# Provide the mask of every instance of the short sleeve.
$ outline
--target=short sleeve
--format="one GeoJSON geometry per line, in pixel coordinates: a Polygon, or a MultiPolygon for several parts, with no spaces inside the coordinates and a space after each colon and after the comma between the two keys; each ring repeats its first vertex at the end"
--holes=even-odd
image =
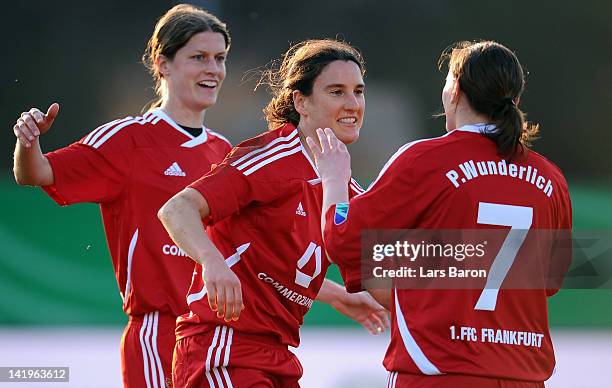
{"type": "Polygon", "coordinates": [[[549,274],[547,293],[548,296],[552,296],[558,292],[568,271],[572,261],[573,243],[573,236],[572,206],[568,188],[565,180],[561,175],[560,184],[560,193],[556,211],[557,217],[557,229],[555,232],[552,251],[552,261],[550,265],[551,270],[549,274]]]}
{"type": "Polygon", "coordinates": [[[222,163],[213,167],[210,172],[188,186],[198,191],[207,201],[211,214],[203,220],[206,225],[210,225],[238,213],[246,207],[255,202],[267,203],[273,201],[282,194],[281,182],[274,179],[267,179],[267,174],[246,175],[231,164],[234,158],[231,152],[222,163]]]}
{"type": "Polygon", "coordinates": [[[134,147],[127,128],[119,126],[113,127],[110,123],[96,129],[79,141],[61,149],[45,154],[52,168],[54,176],[54,184],[42,187],[45,192],[55,201],[62,206],[82,202],[104,203],[114,201],[122,192],[131,170],[130,155],[134,147]],[[111,135],[96,137],[95,135],[103,133],[111,135]],[[100,129],[105,129],[105,132],[100,133],[100,129]]]}
{"type": "Polygon", "coordinates": [[[90,147],[77,143],[45,155],[51,164],[54,176],[54,185],[44,186],[43,190],[55,201],[62,206],[82,202],[90,202],[99,203],[110,202],[119,196],[123,188],[129,172],[129,166],[125,156],[118,154],[104,154],[90,147]]]}

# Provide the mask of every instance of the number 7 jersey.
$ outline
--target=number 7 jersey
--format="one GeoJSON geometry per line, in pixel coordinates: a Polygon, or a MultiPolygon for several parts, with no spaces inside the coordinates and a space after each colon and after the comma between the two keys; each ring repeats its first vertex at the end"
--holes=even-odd
{"type": "MultiPolygon", "coordinates": [[[[507,239],[525,238],[520,232],[537,230],[571,230],[571,205],[566,182],[560,170],[538,153],[527,150],[509,162],[498,156],[495,143],[480,133],[482,125],[462,127],[438,138],[420,140],[404,145],[388,162],[370,187],[341,208],[347,220],[333,223],[339,212],[332,207],[327,213],[324,237],[327,250],[346,275],[348,291],[361,290],[361,231],[369,229],[469,230],[484,229],[499,229],[508,233],[507,239]]],[[[390,344],[384,360],[385,367],[390,371],[425,375],[458,374],[544,382],[552,373],[555,362],[548,322],[547,299],[557,289],[530,287],[523,289],[497,289],[489,283],[486,289],[412,289],[390,288],[393,318],[390,344]]],[[[567,249],[554,258],[564,274],[572,257],[567,249]]],[[[546,255],[532,255],[527,259],[540,262],[545,268],[553,259],[554,253],[546,255]]],[[[502,280],[516,268],[516,263],[507,272],[490,270],[488,276],[502,280]]],[[[515,260],[516,252],[508,256],[515,260]]]]}
{"type": "MultiPolygon", "coordinates": [[[[222,324],[243,333],[267,336],[285,345],[299,346],[299,330],[304,316],[312,306],[325,277],[329,262],[322,247],[321,222],[322,186],[316,168],[301,144],[297,129],[289,124],[243,142],[233,149],[223,162],[190,186],[201,193],[209,204],[210,214],[204,221],[211,240],[226,259],[228,265],[240,280],[245,308],[238,321],[226,323],[211,310],[207,299],[201,264],[196,266],[187,300],[191,312],[179,318],[177,322],[177,338],[181,338],[209,331],[211,326],[222,324]]],[[[352,195],[363,191],[352,179],[348,184],[352,195]]]]}

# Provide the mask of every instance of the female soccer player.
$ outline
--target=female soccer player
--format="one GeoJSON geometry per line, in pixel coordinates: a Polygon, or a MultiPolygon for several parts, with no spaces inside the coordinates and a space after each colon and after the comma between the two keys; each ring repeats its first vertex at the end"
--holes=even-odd
{"type": "Polygon", "coordinates": [[[566,182],[560,170],[555,165],[527,147],[537,133],[538,127],[526,124],[524,114],[518,107],[525,82],[522,68],[514,53],[497,42],[458,42],[443,59],[449,59],[449,71],[442,94],[447,134],[437,138],[420,140],[404,145],[386,164],[378,177],[366,191],[350,200],[345,185],[350,176],[349,155],[330,130],[318,130],[321,147],[309,139],[323,183],[324,195],[324,238],[328,252],[347,274],[351,286],[358,289],[360,274],[360,232],[365,229],[486,229],[508,230],[506,241],[498,246],[483,289],[425,290],[392,288],[379,295],[381,301],[393,306],[392,338],[383,364],[390,372],[388,387],[541,387],[551,374],[555,363],[547,316],[547,298],[560,287],[526,287],[522,289],[500,289],[505,277],[523,278],[526,272],[512,274],[512,267],[524,268],[525,262],[537,262],[530,269],[546,268],[554,259],[558,272],[564,273],[569,263],[569,250],[547,251],[553,244],[538,251],[547,254],[535,255],[525,249],[517,256],[528,235],[534,237],[533,229],[571,230],[571,205],[566,182]]]}
{"type": "MultiPolygon", "coordinates": [[[[268,73],[273,98],[264,111],[271,130],[236,146],[222,163],[174,197],[162,207],[158,215],[174,241],[198,263],[187,300],[191,311],[177,320],[177,341],[173,370],[173,387],[229,387],[234,386],[295,387],[302,374],[300,363],[287,347],[299,345],[299,328],[315,299],[328,301],[338,289],[321,288],[329,263],[322,245],[321,226],[321,181],[310,154],[303,144],[305,138],[313,135],[316,128],[323,126],[331,127],[341,141],[351,143],[358,139],[365,107],[362,57],[352,46],[333,40],[312,40],[295,45],[285,54],[280,69],[268,73]],[[208,226],[208,236],[204,232],[204,224],[208,226]]],[[[385,313],[381,310],[371,318],[379,326],[384,326],[385,313]]],[[[354,181],[346,181],[347,187],[354,194],[362,191],[354,181]]]]}
{"type": "Polygon", "coordinates": [[[50,153],[42,154],[38,137],[49,130],[59,111],[58,103],[51,104],[46,114],[35,108],[23,113],[13,128],[18,140],[16,147],[14,171],[18,184],[40,186],[61,206],[85,201],[100,203],[104,226],[124,309],[129,318],[121,343],[123,380],[126,387],[165,387],[171,375],[171,362],[175,339],[174,331],[176,317],[187,310],[185,298],[194,265],[171,241],[156,217],[157,210],[170,197],[210,169],[211,164],[220,162],[232,147],[224,137],[203,126],[206,109],[214,105],[225,74],[225,59],[231,42],[226,26],[212,14],[190,5],[177,5],[160,18],[149,41],[143,60],[155,80],[159,99],[152,110],[139,117],[128,117],[112,121],[97,128],[74,144],[50,153]]]}

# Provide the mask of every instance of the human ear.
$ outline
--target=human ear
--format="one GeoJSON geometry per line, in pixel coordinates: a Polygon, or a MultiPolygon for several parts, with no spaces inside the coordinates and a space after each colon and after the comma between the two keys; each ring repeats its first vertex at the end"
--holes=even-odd
{"type": "Polygon", "coordinates": [[[307,114],[307,97],[302,94],[299,90],[294,90],[292,93],[293,103],[296,110],[301,116],[303,116],[307,114]]]}
{"type": "Polygon", "coordinates": [[[168,58],[161,54],[160,54],[156,56],[155,61],[155,66],[157,67],[159,74],[163,77],[167,76],[170,74],[169,67],[169,62],[168,58]]]}

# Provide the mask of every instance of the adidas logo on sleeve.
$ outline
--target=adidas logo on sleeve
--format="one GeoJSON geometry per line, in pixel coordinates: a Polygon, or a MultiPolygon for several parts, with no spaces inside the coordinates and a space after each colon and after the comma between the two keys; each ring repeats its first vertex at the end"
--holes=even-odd
{"type": "Polygon", "coordinates": [[[169,176],[181,176],[185,177],[186,173],[182,171],[182,170],[176,161],[172,165],[165,170],[164,175],[169,176]]]}

